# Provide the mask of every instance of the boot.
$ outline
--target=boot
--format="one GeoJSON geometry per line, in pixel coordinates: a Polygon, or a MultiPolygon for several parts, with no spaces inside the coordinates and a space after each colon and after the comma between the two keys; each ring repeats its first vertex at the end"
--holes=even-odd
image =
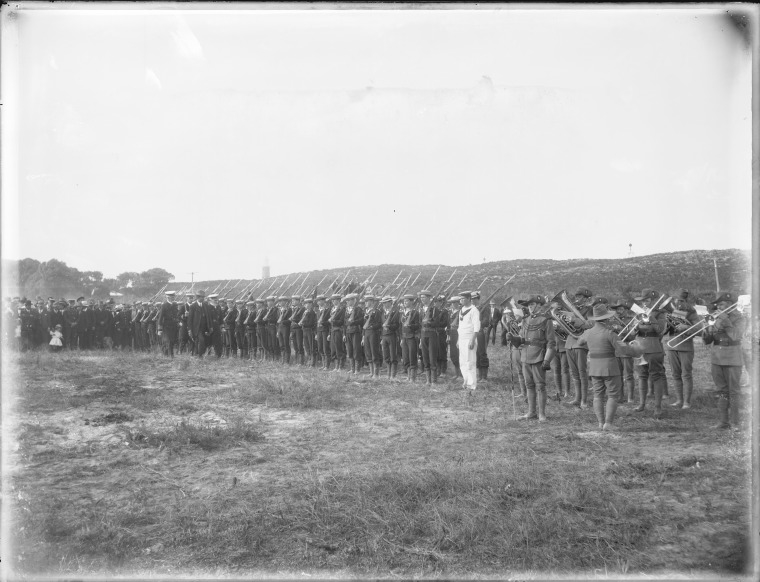
{"type": "Polygon", "coordinates": [[[717,401],[717,405],[719,418],[719,422],[711,427],[714,429],[726,429],[730,428],[729,419],[729,400],[727,395],[723,394],[718,394],[717,401]]]}
{"type": "Polygon", "coordinates": [[[369,377],[370,379],[374,378],[375,373],[374,364],[373,362],[370,362],[369,365],[370,372],[369,377]]]}
{"type": "Polygon", "coordinates": [[[538,397],[538,418],[539,422],[547,422],[546,409],[547,395],[545,390],[540,390],[537,395],[538,397]]]}
{"type": "Polygon", "coordinates": [[[339,362],[338,369],[340,371],[342,371],[344,369],[346,360],[345,356],[341,356],[338,361],[339,362]]]}
{"type": "Polygon", "coordinates": [[[633,380],[629,380],[626,387],[628,392],[628,400],[631,404],[635,402],[635,381],[633,380]]]}
{"type": "Polygon", "coordinates": [[[428,385],[432,385],[432,371],[428,370],[425,371],[426,376],[426,380],[425,384],[428,385]]]}
{"type": "MultiPolygon", "coordinates": [[[[574,405],[572,406],[580,407],[582,400],[582,392],[579,383],[573,382],[572,384],[574,392],[574,398],[570,405],[574,405]]],[[[522,381],[521,386],[522,388],[522,381]]]]}
{"type": "Polygon", "coordinates": [[[535,389],[528,389],[527,393],[528,403],[528,409],[527,413],[517,418],[520,420],[533,420],[538,418],[536,411],[536,393],[535,389]]]}
{"type": "Polygon", "coordinates": [[[456,374],[455,378],[463,378],[463,376],[461,372],[461,367],[457,365],[455,366],[456,374]]]}
{"type": "Polygon", "coordinates": [[[678,408],[682,408],[683,404],[683,383],[680,379],[675,381],[675,386],[676,402],[672,403],[671,402],[671,406],[678,408]]]}
{"type": "Polygon", "coordinates": [[[482,376],[482,368],[478,367],[477,370],[477,380],[478,382],[482,381],[483,377],[482,376]]]}
{"type": "Polygon", "coordinates": [[[666,375],[663,379],[663,395],[665,396],[669,396],[669,390],[668,383],[666,375]]]}
{"type": "Polygon", "coordinates": [[[482,375],[483,375],[482,379],[483,381],[487,381],[488,379],[488,367],[484,367],[482,370],[482,375]]]}
{"type": "Polygon", "coordinates": [[[613,430],[612,428],[617,407],[619,403],[613,398],[608,398],[606,405],[604,420],[603,430],[608,431],[613,430]]]}
{"type": "Polygon", "coordinates": [[[693,389],[693,378],[683,378],[683,388],[684,392],[683,403],[682,409],[687,409],[691,408],[690,400],[691,400],[693,389]]]}
{"type": "Polygon", "coordinates": [[[654,382],[655,399],[655,403],[654,418],[661,418],[663,413],[662,412],[662,399],[664,391],[666,384],[666,380],[663,378],[654,382]]]}
{"type": "Polygon", "coordinates": [[[411,382],[411,368],[407,368],[405,372],[406,373],[406,377],[405,382],[411,382]]]}
{"type": "Polygon", "coordinates": [[[349,362],[349,374],[352,375],[356,374],[356,360],[350,357],[349,362]]]}
{"type": "Polygon", "coordinates": [[[389,380],[391,379],[392,369],[392,364],[389,362],[387,365],[387,379],[389,380]]]}
{"type": "Polygon", "coordinates": [[[645,410],[647,397],[648,388],[648,384],[647,380],[640,379],[638,388],[640,400],[639,406],[634,409],[635,412],[641,412],[645,410]]]}
{"type": "Polygon", "coordinates": [[[432,382],[433,384],[437,383],[437,382],[439,375],[438,367],[436,366],[432,366],[431,369],[432,378],[432,382]]]}
{"type": "Polygon", "coordinates": [[[391,366],[391,379],[395,379],[397,375],[397,371],[398,365],[397,363],[392,363],[391,366]]]}
{"type": "Polygon", "coordinates": [[[417,372],[417,368],[415,367],[410,367],[411,377],[411,382],[414,383],[416,382],[417,372]]]}
{"type": "Polygon", "coordinates": [[[604,402],[601,395],[595,395],[593,402],[593,409],[599,425],[599,429],[603,429],[605,418],[605,407],[604,402]]]}
{"type": "Polygon", "coordinates": [[[647,381],[648,391],[648,396],[654,396],[654,385],[651,375],[647,381]]]}

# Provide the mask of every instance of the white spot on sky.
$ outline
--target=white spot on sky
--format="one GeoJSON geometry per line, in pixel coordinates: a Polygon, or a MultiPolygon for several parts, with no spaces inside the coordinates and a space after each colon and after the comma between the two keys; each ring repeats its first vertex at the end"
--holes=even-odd
{"type": "Polygon", "coordinates": [[[147,84],[155,87],[160,90],[162,89],[161,83],[154,71],[150,68],[146,68],[145,80],[147,84]]]}
{"type": "Polygon", "coordinates": [[[184,19],[180,18],[177,22],[177,28],[171,34],[175,44],[176,49],[180,56],[190,59],[203,59],[203,51],[200,43],[184,19]]]}

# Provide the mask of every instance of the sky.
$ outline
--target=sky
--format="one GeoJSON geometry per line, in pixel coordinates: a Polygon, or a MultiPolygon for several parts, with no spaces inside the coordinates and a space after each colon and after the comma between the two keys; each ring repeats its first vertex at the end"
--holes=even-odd
{"type": "Polygon", "coordinates": [[[463,265],[520,258],[613,258],[694,249],[751,248],[751,55],[719,8],[689,8],[358,10],[226,8],[158,10],[141,5],[104,10],[92,5],[25,5],[3,6],[3,258],[59,259],[81,270],[100,270],[107,276],[162,266],[181,280],[258,278],[266,261],[273,274],[386,263],[463,265]]]}

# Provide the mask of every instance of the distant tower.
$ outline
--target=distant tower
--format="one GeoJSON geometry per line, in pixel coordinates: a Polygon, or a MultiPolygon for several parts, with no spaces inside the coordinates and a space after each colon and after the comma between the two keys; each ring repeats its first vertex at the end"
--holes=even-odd
{"type": "Polygon", "coordinates": [[[631,257],[632,255],[632,243],[629,243],[629,251],[628,256],[631,257]]]}
{"type": "Polygon", "coordinates": [[[264,263],[262,267],[262,279],[266,279],[270,277],[270,268],[268,258],[265,258],[264,263]]]}

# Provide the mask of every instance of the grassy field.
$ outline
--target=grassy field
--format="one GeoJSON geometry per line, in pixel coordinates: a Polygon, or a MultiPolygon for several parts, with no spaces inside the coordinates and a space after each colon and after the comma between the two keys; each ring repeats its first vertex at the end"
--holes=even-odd
{"type": "Polygon", "coordinates": [[[5,390],[4,419],[6,547],[2,564],[17,576],[154,575],[293,577],[392,577],[489,578],[661,576],[674,573],[703,577],[742,575],[748,559],[750,449],[744,432],[709,430],[717,413],[709,396],[708,353],[698,345],[695,407],[687,411],[668,410],[664,419],[630,414],[631,404],[619,407],[618,433],[599,433],[593,412],[549,401],[547,423],[515,421],[527,406],[520,398],[513,399],[505,348],[489,346],[490,378],[474,395],[465,394],[453,379],[432,387],[323,372],[295,366],[183,357],[171,361],[156,355],[109,353],[8,355],[6,371],[14,374],[15,390],[5,390]]]}

